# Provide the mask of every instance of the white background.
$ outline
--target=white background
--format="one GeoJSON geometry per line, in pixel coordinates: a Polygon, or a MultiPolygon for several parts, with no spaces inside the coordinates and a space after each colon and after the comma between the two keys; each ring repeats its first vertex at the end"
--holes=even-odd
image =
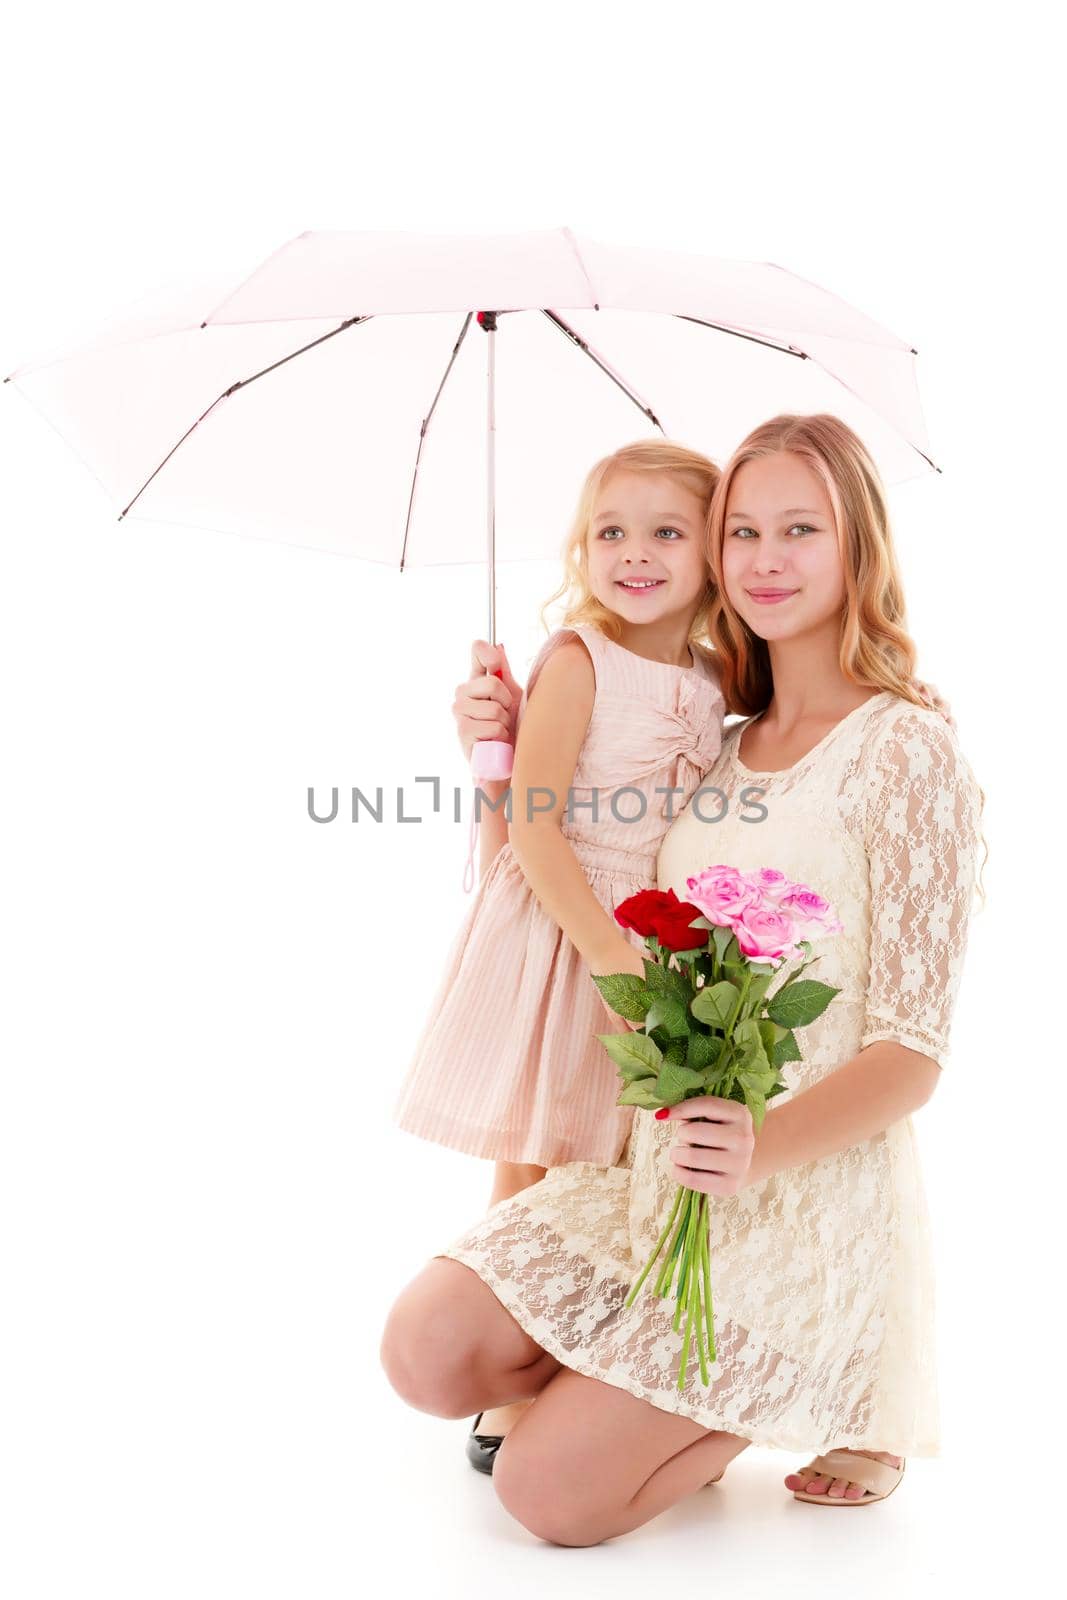
{"type": "MultiPolygon", "coordinates": [[[[795,1503],[780,1481],[803,1458],[750,1449],[718,1487],[598,1550],[560,1550],[527,1535],[462,1458],[467,1425],[412,1412],[389,1389],[376,1355],[388,1304],[427,1258],[485,1211],[491,1168],[393,1130],[388,1114],[446,943],[464,909],[465,825],[312,824],[306,787],[396,787],[427,771],[467,789],[449,707],[486,617],[481,570],[393,572],[325,553],[135,521],[120,523],[88,473],[11,385],[0,391],[4,988],[0,1130],[0,1586],[9,1597],[348,1596],[372,1573],[403,1593],[646,1591],[699,1583],[702,1592],[920,1594],[1023,1570],[1054,1523],[1059,1473],[1051,1215],[1058,1215],[1061,1025],[1054,1013],[1057,917],[1043,911],[1060,872],[1059,693],[1063,590],[1061,189],[1058,60],[1036,6],[618,6],[335,8],[310,1],[297,8],[23,7],[5,34],[0,369],[6,373],[185,272],[231,265],[238,276],[306,227],[503,232],[566,224],[604,239],[778,262],[836,292],[914,343],[930,434],[943,473],[900,487],[892,502],[920,671],[951,699],[963,747],[987,793],[988,909],[976,916],[944,1082],[916,1120],[936,1238],[943,1456],[910,1462],[900,1493],[859,1520],[795,1503]]],[[[501,572],[498,630],[522,679],[556,568],[537,562],[501,572]]]]}

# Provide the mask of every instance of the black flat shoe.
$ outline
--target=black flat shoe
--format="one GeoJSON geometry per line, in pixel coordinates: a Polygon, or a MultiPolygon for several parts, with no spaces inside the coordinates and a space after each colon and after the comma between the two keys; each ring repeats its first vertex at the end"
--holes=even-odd
{"type": "Polygon", "coordinates": [[[498,1450],[503,1441],[503,1436],[480,1434],[476,1431],[484,1413],[478,1413],[466,1442],[466,1457],[473,1467],[482,1472],[491,1475],[493,1470],[493,1464],[498,1450]]]}

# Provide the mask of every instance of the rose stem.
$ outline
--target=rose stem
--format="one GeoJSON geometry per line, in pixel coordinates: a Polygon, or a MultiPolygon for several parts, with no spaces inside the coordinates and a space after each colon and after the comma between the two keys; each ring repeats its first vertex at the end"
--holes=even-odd
{"type": "Polygon", "coordinates": [[[690,1303],[690,1288],[695,1264],[695,1253],[698,1243],[698,1239],[695,1224],[699,1208],[700,1194],[696,1191],[690,1191],[686,1238],[683,1253],[683,1263],[679,1279],[678,1294],[678,1316],[684,1306],[690,1303]]]}
{"type": "Polygon", "coordinates": [[[639,1278],[632,1288],[625,1303],[627,1307],[631,1305],[652,1266],[659,1255],[665,1241],[670,1232],[681,1201],[683,1191],[680,1185],[673,1209],[653,1253],[646,1264],[639,1278]]]}
{"type": "Polygon", "coordinates": [[[678,1385],[679,1392],[684,1388],[686,1379],[688,1363],[688,1356],[694,1319],[693,1294],[689,1294],[688,1299],[686,1328],[680,1362],[678,1385]]]}
{"type": "Polygon", "coordinates": [[[709,1360],[716,1361],[716,1352],[714,1330],[712,1294],[710,1280],[710,1194],[706,1199],[705,1221],[701,1235],[702,1269],[704,1288],[705,1313],[707,1322],[709,1360]]]}
{"type": "MultiPolygon", "coordinates": [[[[678,1223],[676,1233],[664,1262],[656,1287],[656,1291],[662,1299],[668,1293],[673,1274],[674,1263],[678,1255],[685,1230],[686,1219],[684,1212],[678,1223]]],[[[685,1186],[679,1185],[679,1198],[683,1197],[686,1191],[685,1186]]]]}

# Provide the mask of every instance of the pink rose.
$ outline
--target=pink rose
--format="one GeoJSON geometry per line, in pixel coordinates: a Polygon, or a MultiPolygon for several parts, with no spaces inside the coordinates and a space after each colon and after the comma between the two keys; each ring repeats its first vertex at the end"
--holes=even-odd
{"type": "Polygon", "coordinates": [[[746,881],[750,882],[758,891],[764,904],[774,906],[780,903],[784,895],[797,886],[780,871],[772,868],[762,868],[755,872],[743,875],[746,881]]]}
{"type": "Polygon", "coordinates": [[[792,916],[777,910],[755,908],[746,911],[733,928],[742,954],[753,960],[767,962],[793,958],[801,953],[795,943],[796,931],[792,916]]]}
{"type": "Polygon", "coordinates": [[[686,880],[688,898],[713,925],[733,928],[738,918],[747,911],[757,909],[761,903],[761,892],[734,867],[721,864],[703,870],[700,874],[686,880]]]}
{"type": "Polygon", "coordinates": [[[801,885],[794,885],[779,903],[779,909],[793,918],[798,938],[820,937],[844,931],[843,925],[835,916],[829,902],[816,892],[801,885]]]}

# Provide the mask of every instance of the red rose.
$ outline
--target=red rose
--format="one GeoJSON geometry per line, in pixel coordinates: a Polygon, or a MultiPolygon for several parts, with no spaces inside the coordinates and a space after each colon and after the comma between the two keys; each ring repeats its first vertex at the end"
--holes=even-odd
{"type": "Polygon", "coordinates": [[[681,901],[674,913],[664,912],[657,925],[656,934],[662,946],[673,952],[693,950],[704,946],[709,936],[708,928],[691,928],[690,923],[704,914],[697,907],[681,901]]]}
{"type": "Polygon", "coordinates": [[[631,929],[643,937],[654,935],[657,916],[669,903],[670,891],[666,893],[651,889],[636,893],[623,901],[614,911],[615,920],[624,928],[631,929]]]}
{"type": "Polygon", "coordinates": [[[622,927],[631,929],[644,938],[655,936],[663,946],[673,951],[695,949],[705,944],[708,936],[707,929],[690,929],[689,924],[703,914],[698,907],[679,900],[671,889],[664,892],[656,890],[641,891],[623,901],[615,910],[615,919],[622,927]]]}

